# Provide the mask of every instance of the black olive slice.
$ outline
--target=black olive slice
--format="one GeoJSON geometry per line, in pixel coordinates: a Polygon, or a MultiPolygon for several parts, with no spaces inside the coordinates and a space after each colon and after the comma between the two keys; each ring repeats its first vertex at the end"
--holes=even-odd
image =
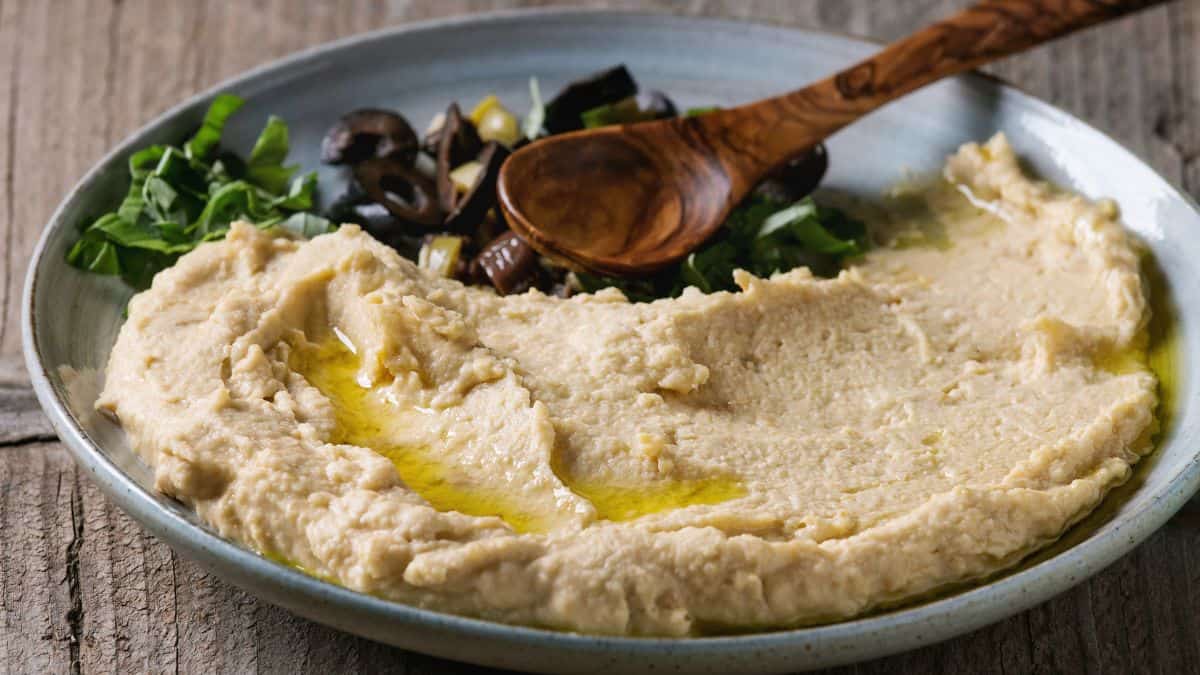
{"type": "Polygon", "coordinates": [[[349,180],[345,191],[336,197],[325,210],[324,216],[335,223],[352,223],[356,222],[355,206],[369,202],[369,197],[356,180],[349,180]]]}
{"type": "Polygon", "coordinates": [[[581,115],[586,111],[604,105],[614,103],[637,93],[637,85],[624,65],[620,65],[569,84],[546,104],[544,127],[548,133],[553,134],[582,129],[583,125],[581,115]]]}
{"type": "Polygon", "coordinates": [[[828,167],[828,154],[823,144],[818,144],[806,153],[794,159],[759,183],[753,192],[757,195],[777,201],[791,203],[799,200],[810,194],[820,182],[828,167]]]}
{"type": "Polygon", "coordinates": [[[475,159],[481,151],[482,142],[473,123],[468,119],[463,117],[457,103],[452,103],[446,111],[440,133],[436,157],[437,195],[442,209],[447,212],[453,212],[458,201],[458,195],[449,174],[454,169],[462,164],[475,159]]]}
{"type": "Polygon", "coordinates": [[[497,141],[489,141],[479,154],[477,160],[481,167],[469,191],[461,195],[454,193],[450,209],[445,221],[445,226],[448,231],[472,233],[485,221],[488,211],[497,204],[497,181],[501,166],[511,153],[497,141]]]}
{"type": "Polygon", "coordinates": [[[411,166],[415,160],[419,147],[418,137],[407,121],[400,115],[390,111],[378,109],[359,109],[344,115],[327,133],[322,142],[321,155],[322,161],[329,164],[354,164],[373,157],[385,157],[394,159],[411,166]]]}
{"type": "Polygon", "coordinates": [[[478,269],[501,295],[527,290],[536,282],[538,270],[537,252],[512,231],[506,231],[483,248],[472,263],[472,268],[478,269]]]}
{"type": "Polygon", "coordinates": [[[439,225],[442,219],[443,213],[438,203],[436,186],[433,181],[414,168],[398,160],[386,158],[373,158],[357,164],[354,169],[355,178],[373,202],[381,205],[402,223],[427,228],[439,225]]]}

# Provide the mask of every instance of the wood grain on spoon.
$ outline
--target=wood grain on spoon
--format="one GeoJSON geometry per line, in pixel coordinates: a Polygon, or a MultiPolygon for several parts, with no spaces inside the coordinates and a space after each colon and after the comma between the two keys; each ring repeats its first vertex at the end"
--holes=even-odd
{"type": "Polygon", "coordinates": [[[539,140],[514,153],[500,169],[499,198],[510,226],[541,252],[590,271],[617,276],[643,276],[680,260],[716,232],[730,211],[769,173],[855,120],[920,87],[1078,30],[1156,4],[1165,0],[990,0],[976,5],[886,47],[870,59],[798,91],[746,105],[702,115],[573,132],[539,140]]]}

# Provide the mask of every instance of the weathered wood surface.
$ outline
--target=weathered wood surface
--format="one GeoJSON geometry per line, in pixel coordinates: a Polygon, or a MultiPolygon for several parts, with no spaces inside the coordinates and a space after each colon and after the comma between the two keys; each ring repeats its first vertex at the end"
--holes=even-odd
{"type": "MultiPolygon", "coordinates": [[[[100,495],[55,441],[29,390],[19,354],[19,299],[27,257],[43,224],[62,195],[112,144],[181,98],[260,63],[322,41],[389,24],[458,13],[545,3],[516,0],[395,0],[391,3],[268,1],[245,3],[84,0],[0,0],[0,420],[0,668],[11,673],[46,672],[483,672],[477,669],[385,647],[299,619],[218,581],[144,532],[100,495]]],[[[839,672],[1200,672],[1200,510],[1193,506],[1104,573],[1040,607],[956,640],[839,672]]],[[[1052,101],[1106,130],[1194,196],[1200,193],[1200,1],[1185,0],[1007,61],[991,70],[1052,101]]],[[[751,18],[891,39],[962,4],[948,0],[856,1],[714,0],[624,2],[609,0],[581,4],[751,18]]]]}

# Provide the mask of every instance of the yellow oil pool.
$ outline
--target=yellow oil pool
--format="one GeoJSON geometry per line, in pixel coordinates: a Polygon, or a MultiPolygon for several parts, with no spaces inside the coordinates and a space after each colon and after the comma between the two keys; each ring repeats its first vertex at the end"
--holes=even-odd
{"type": "Polygon", "coordinates": [[[625,486],[579,481],[567,477],[563,480],[573,491],[591,502],[601,518],[614,521],[628,521],[647,515],[698,505],[714,504],[744,496],[747,492],[740,482],[731,477],[721,477],[692,480],[663,480],[648,484],[635,486],[625,486]]]}
{"type": "Polygon", "coordinates": [[[1148,346],[1146,351],[1145,362],[1156,376],[1159,384],[1159,402],[1157,416],[1160,433],[1165,433],[1173,423],[1177,410],[1180,383],[1179,376],[1183,365],[1180,356],[1178,312],[1172,300],[1164,275],[1153,259],[1148,254],[1143,260],[1143,271],[1149,290],[1151,317],[1147,331],[1148,346]]]}

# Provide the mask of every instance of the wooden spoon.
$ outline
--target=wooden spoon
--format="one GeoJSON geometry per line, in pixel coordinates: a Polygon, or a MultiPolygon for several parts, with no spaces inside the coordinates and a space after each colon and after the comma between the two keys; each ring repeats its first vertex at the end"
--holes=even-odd
{"type": "Polygon", "coordinates": [[[801,90],[747,105],[696,116],[586,130],[544,138],[515,152],[502,167],[498,185],[500,202],[511,227],[542,253],[593,272],[618,276],[636,276],[650,273],[681,259],[715,233],[730,212],[762,178],[838,130],[887,103],[925,85],[1078,30],[1153,5],[1164,0],[987,0],[888,46],[872,58],[801,90]]]}

